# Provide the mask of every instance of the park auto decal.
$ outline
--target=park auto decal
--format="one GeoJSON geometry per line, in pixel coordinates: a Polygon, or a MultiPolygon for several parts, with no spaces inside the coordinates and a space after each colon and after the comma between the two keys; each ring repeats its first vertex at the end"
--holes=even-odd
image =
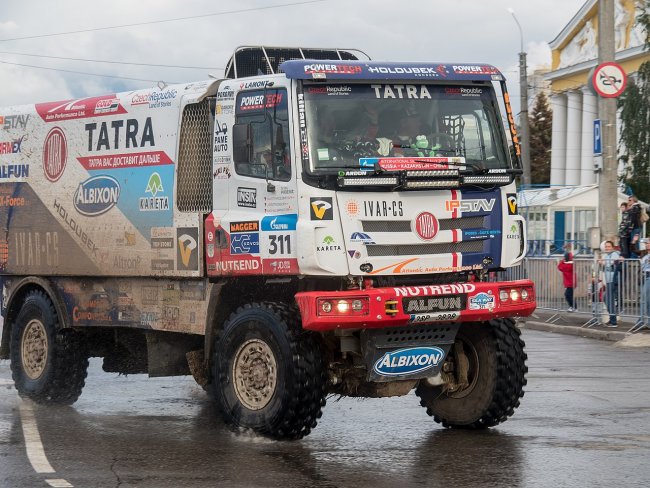
{"type": "Polygon", "coordinates": [[[407,348],[385,353],[374,365],[373,369],[377,374],[385,376],[397,376],[414,374],[421,372],[439,365],[445,356],[444,351],[438,347],[433,346],[431,347],[419,347],[407,348]]]}

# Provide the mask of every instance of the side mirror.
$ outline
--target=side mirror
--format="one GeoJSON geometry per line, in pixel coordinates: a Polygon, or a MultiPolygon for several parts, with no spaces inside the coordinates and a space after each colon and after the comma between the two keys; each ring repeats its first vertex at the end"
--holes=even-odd
{"type": "Polygon", "coordinates": [[[233,127],[233,159],[235,164],[242,163],[250,163],[253,159],[253,129],[251,123],[247,124],[235,124],[233,127]]]}

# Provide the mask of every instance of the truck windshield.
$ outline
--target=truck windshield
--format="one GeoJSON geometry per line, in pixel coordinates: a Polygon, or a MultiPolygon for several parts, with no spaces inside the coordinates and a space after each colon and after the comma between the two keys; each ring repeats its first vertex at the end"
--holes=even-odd
{"type": "Polygon", "coordinates": [[[343,169],[357,168],[364,158],[390,158],[463,157],[468,164],[487,169],[510,169],[511,165],[494,91],[491,85],[377,84],[328,84],[324,85],[305,85],[304,90],[306,124],[310,155],[308,172],[321,174],[343,169]]]}

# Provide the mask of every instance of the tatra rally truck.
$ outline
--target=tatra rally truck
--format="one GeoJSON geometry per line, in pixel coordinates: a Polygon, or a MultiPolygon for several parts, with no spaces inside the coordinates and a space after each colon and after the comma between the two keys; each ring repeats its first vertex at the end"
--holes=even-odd
{"type": "Polygon", "coordinates": [[[514,318],[531,315],[535,307],[535,289],[531,280],[502,281],[505,270],[520,263],[526,251],[525,222],[518,213],[515,180],[521,172],[518,139],[503,75],[494,67],[482,64],[376,62],[357,50],[244,47],[236,49],[221,79],[98,96],[0,109],[0,270],[3,320],[0,357],[10,359],[14,385],[21,396],[42,404],[73,404],[82,393],[90,357],[101,357],[105,372],[162,376],[191,374],[214,398],[226,423],[277,439],[296,439],[307,435],[316,424],[327,396],[382,397],[415,393],[431,418],[446,427],[486,428],[507,420],[518,406],[526,384],[527,358],[514,318]]]}

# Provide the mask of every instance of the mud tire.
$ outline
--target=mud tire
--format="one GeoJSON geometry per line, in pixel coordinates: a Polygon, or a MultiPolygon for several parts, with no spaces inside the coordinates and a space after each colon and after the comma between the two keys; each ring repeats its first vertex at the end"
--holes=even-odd
{"type": "Polygon", "coordinates": [[[78,399],[85,384],[88,365],[88,354],[84,343],[77,332],[71,329],[60,329],[57,313],[51,299],[41,290],[34,290],[27,294],[11,329],[11,369],[16,388],[21,397],[30,399],[40,404],[61,405],[71,405],[78,399]]]}
{"type": "Polygon", "coordinates": [[[481,429],[494,426],[504,421],[513,414],[524,394],[523,389],[527,382],[525,376],[528,370],[526,364],[527,356],[524,350],[525,345],[520,336],[520,331],[515,325],[513,319],[496,319],[487,323],[463,325],[460,329],[456,339],[462,341],[464,349],[470,360],[468,379],[470,387],[455,393],[445,393],[442,386],[431,387],[422,381],[416,390],[421,405],[427,409],[427,414],[445,427],[471,429],[481,429]]]}
{"type": "Polygon", "coordinates": [[[237,428],[250,429],[259,434],[279,440],[299,439],[309,434],[316,425],[325,404],[326,386],[325,369],[319,344],[313,334],[302,329],[298,311],[284,304],[268,302],[247,304],[237,309],[230,317],[215,341],[212,369],[213,394],[226,423],[237,428]],[[234,372],[240,372],[237,380],[234,372]]]}

